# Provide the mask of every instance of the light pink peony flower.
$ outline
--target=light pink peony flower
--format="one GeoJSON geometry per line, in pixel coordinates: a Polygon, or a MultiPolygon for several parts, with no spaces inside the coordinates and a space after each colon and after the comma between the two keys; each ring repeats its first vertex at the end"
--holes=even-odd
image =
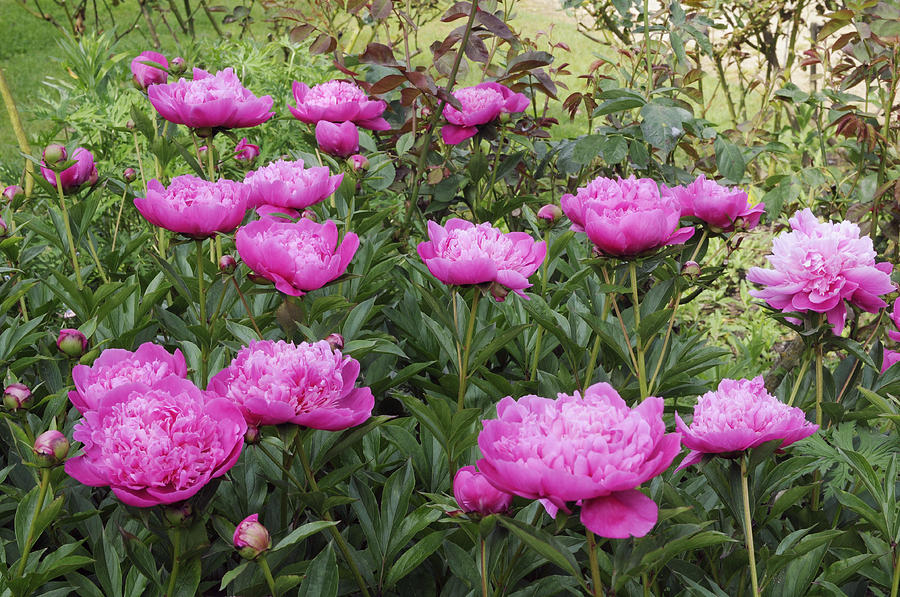
{"type": "MultiPolygon", "coordinates": [[[[465,285],[491,283],[512,290],[527,299],[523,291],[532,285],[527,280],[541,265],[546,255],[546,242],[537,242],[525,232],[504,233],[487,223],[477,224],[453,217],[443,227],[432,221],[427,222],[429,240],[419,244],[417,248],[419,255],[432,274],[443,283],[449,285],[465,285]]],[[[502,301],[506,293],[500,289],[491,287],[496,300],[502,301]]]]}
{"type": "Polygon", "coordinates": [[[331,219],[321,225],[303,217],[297,223],[280,221],[271,216],[251,223],[238,230],[235,238],[236,246],[242,260],[253,272],[273,282],[278,290],[292,296],[299,296],[323,286],[343,274],[360,244],[356,234],[348,231],[339,246],[337,227],[331,219]]]}
{"type": "Polygon", "coordinates": [[[250,127],[258,125],[269,120],[275,114],[271,110],[273,101],[270,96],[257,97],[242,85],[232,68],[228,68],[213,75],[196,67],[193,71],[193,80],[180,79],[176,82],[148,87],[149,101],[164,119],[177,124],[182,124],[195,129],[224,129],[250,127]]]}
{"type": "Polygon", "coordinates": [[[237,161],[242,162],[252,162],[260,153],[260,147],[249,143],[248,139],[244,136],[236,145],[234,149],[234,156],[237,161]]]}
{"type": "Polygon", "coordinates": [[[783,403],[766,391],[762,376],[749,380],[723,379],[715,392],[708,392],[698,399],[689,428],[676,412],[676,428],[682,435],[682,443],[691,451],[678,467],[678,470],[699,462],[705,454],[718,454],[730,457],[773,440],[783,440],[779,447],[783,448],[814,433],[819,427],[807,421],[802,410],[783,403]]]}
{"type": "Polygon", "coordinates": [[[219,398],[209,399],[190,381],[170,375],[151,386],[137,383],[116,387],[101,398],[96,410],[88,411],[75,427],[73,437],[84,444],[83,455],[66,460],[65,470],[70,476],[88,486],[109,486],[121,501],[131,506],[146,507],[183,501],[193,496],[211,480],[224,474],[234,465],[240,455],[247,426],[238,408],[228,400],[219,398]]]}
{"type": "Polygon", "coordinates": [[[290,161],[278,160],[245,175],[244,182],[248,186],[250,206],[270,205],[294,209],[303,209],[322,201],[334,193],[343,180],[343,174],[332,175],[326,166],[305,168],[303,160],[290,161]]]}
{"type": "Polygon", "coordinates": [[[369,419],[374,405],[374,398],[369,387],[355,387],[360,370],[359,362],[335,349],[325,340],[314,343],[301,343],[297,345],[281,341],[255,341],[240,350],[230,365],[215,375],[209,382],[208,392],[232,401],[240,408],[249,425],[255,426],[291,423],[317,429],[336,431],[359,425],[369,419]]]}
{"type": "Polygon", "coordinates": [[[523,94],[514,92],[505,86],[494,82],[484,82],[474,86],[463,88],[453,92],[454,97],[459,101],[463,109],[461,111],[449,104],[444,105],[443,114],[448,123],[442,127],[441,132],[444,143],[450,145],[456,145],[474,136],[478,131],[478,127],[494,121],[502,114],[521,112],[528,107],[530,100],[523,94]]]}
{"type": "Polygon", "coordinates": [[[159,380],[172,375],[184,378],[188,374],[185,359],[180,350],[170,353],[163,347],[146,341],[135,352],[112,348],[104,350],[92,365],[76,365],[72,370],[72,378],[76,389],[69,392],[69,399],[82,415],[87,411],[96,409],[104,395],[114,388],[131,383],[140,383],[152,385],[159,380]]]}
{"type": "Polygon", "coordinates": [[[130,64],[130,68],[135,85],[141,89],[146,90],[151,84],[163,84],[167,82],[168,78],[167,70],[169,66],[169,63],[165,56],[155,51],[145,51],[133,59],[130,64]]]}
{"type": "Polygon", "coordinates": [[[485,421],[477,442],[484,456],[476,465],[498,489],[530,499],[543,499],[552,515],[558,507],[566,511],[566,501],[581,503],[581,522],[592,532],[605,537],[620,538],[644,536],[656,523],[659,507],[636,487],[667,470],[680,448],[680,434],[666,434],[662,417],[663,399],[651,396],[630,409],[609,384],[599,383],[588,387],[583,396],[577,392],[573,395],[559,394],[557,400],[528,395],[516,401],[507,396],[497,406],[498,419],[485,421]]]}
{"type": "Polygon", "coordinates": [[[536,216],[551,223],[560,218],[563,214],[562,210],[557,206],[553,204],[546,204],[539,209],[536,216]]]}
{"type": "Polygon", "coordinates": [[[651,179],[631,176],[627,179],[596,178],[585,187],[579,188],[576,195],[566,194],[561,199],[562,210],[572,222],[571,230],[584,231],[600,252],[607,255],[619,257],[630,257],[668,245],[682,244],[694,234],[694,227],[679,228],[680,206],[671,198],[661,197],[657,183],[651,179]]]}
{"type": "MultiPolygon", "coordinates": [[[[83,147],[77,147],[70,157],[76,162],[64,170],[60,172],[60,179],[64,193],[76,192],[85,183],[95,184],[99,177],[92,153],[83,147]]],[[[55,188],[56,184],[56,173],[45,165],[44,161],[41,161],[41,172],[45,179],[55,188]]]]}
{"type": "Polygon", "coordinates": [[[743,231],[756,228],[765,209],[765,203],[750,205],[747,193],[738,188],[723,186],[712,180],[708,180],[701,174],[695,181],[685,186],[669,187],[663,186],[662,195],[672,197],[680,204],[682,217],[694,216],[707,223],[714,232],[731,232],[736,228],[743,231]]]}
{"type": "Polygon", "coordinates": [[[293,93],[297,106],[289,106],[289,110],[296,119],[309,124],[316,124],[322,120],[336,123],[350,121],[363,128],[380,131],[392,128],[382,116],[387,106],[386,102],[379,100],[371,100],[362,89],[353,83],[337,80],[333,80],[311,87],[301,82],[293,81],[293,93]]]}
{"type": "Polygon", "coordinates": [[[146,197],[135,197],[134,204],[144,218],[154,225],[197,239],[212,237],[218,232],[227,233],[235,229],[243,219],[247,208],[249,189],[243,184],[226,179],[210,182],[192,175],[184,175],[173,178],[167,189],[155,179],[148,182],[146,197]]]}
{"type": "Polygon", "coordinates": [[[483,473],[477,471],[474,466],[467,466],[459,469],[454,477],[453,484],[453,490],[454,496],[461,509],[465,512],[474,512],[484,516],[492,514],[505,512],[509,507],[514,495],[496,489],[483,473]]]}
{"type": "Polygon", "coordinates": [[[233,545],[245,559],[254,559],[264,552],[269,550],[272,545],[270,534],[266,528],[258,520],[258,514],[252,514],[240,522],[236,527],[233,536],[233,545]]]}
{"type": "Polygon", "coordinates": [[[860,237],[860,228],[849,220],[838,223],[820,222],[808,208],[797,213],[789,220],[792,230],[781,234],[773,240],[772,254],[766,257],[774,269],[751,268],[747,274],[747,279],[766,288],[749,292],[752,296],[763,299],[772,307],[784,311],[825,313],[836,334],[841,334],[847,318],[845,300],[868,312],[876,312],[887,305],[879,296],[895,290],[889,276],[894,267],[888,262],[876,263],[872,241],[868,236],[860,237]]]}
{"type": "Polygon", "coordinates": [[[320,149],[330,155],[345,158],[359,151],[359,133],[356,125],[351,122],[333,123],[322,119],[315,126],[315,138],[320,149]]]}

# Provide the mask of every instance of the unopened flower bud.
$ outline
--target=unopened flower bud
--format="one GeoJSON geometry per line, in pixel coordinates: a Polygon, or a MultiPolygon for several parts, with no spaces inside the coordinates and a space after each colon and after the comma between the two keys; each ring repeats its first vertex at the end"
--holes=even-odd
{"type": "Polygon", "coordinates": [[[468,513],[476,513],[483,516],[504,512],[508,509],[512,501],[513,495],[497,489],[489,482],[484,474],[476,470],[475,466],[467,466],[458,470],[453,481],[453,488],[454,496],[461,509],[468,513]]]}
{"type": "Polygon", "coordinates": [[[368,169],[369,165],[369,162],[367,158],[361,154],[354,154],[348,158],[347,162],[354,172],[364,171],[368,169]]]}
{"type": "Polygon", "coordinates": [[[554,204],[548,204],[541,207],[537,213],[537,217],[552,223],[563,215],[562,209],[554,204]]]}
{"type": "Polygon", "coordinates": [[[33,397],[29,388],[23,384],[19,383],[14,383],[7,386],[4,391],[3,402],[5,408],[11,411],[16,411],[22,409],[27,409],[33,401],[33,397]]]}
{"type": "Polygon", "coordinates": [[[685,277],[692,281],[696,280],[700,275],[702,271],[700,266],[697,262],[693,261],[688,261],[683,264],[681,271],[681,274],[685,277]]]}
{"type": "Polygon", "coordinates": [[[58,164],[66,161],[68,156],[66,148],[59,144],[49,144],[44,150],[42,155],[44,163],[47,167],[52,168],[58,164]]]}
{"type": "Polygon", "coordinates": [[[8,227],[2,217],[0,217],[0,239],[5,238],[8,234],[8,227]]]}
{"type": "Polygon", "coordinates": [[[24,191],[22,187],[18,185],[12,185],[5,187],[2,193],[4,199],[8,201],[12,201],[19,197],[20,195],[24,195],[24,191]]]}
{"type": "Polygon", "coordinates": [[[491,282],[489,288],[490,293],[497,302],[504,302],[506,298],[510,291],[508,288],[496,282],[491,282]]]}
{"type": "Polygon", "coordinates": [[[59,350],[68,356],[73,358],[77,358],[81,356],[87,351],[88,345],[88,341],[84,334],[76,329],[67,328],[60,330],[57,342],[57,346],[59,350]]]}
{"type": "Polygon", "coordinates": [[[269,285],[273,284],[273,282],[262,276],[254,273],[247,273],[247,279],[252,282],[259,285],[269,285]]]}
{"type": "Polygon", "coordinates": [[[165,505],[163,513],[167,523],[174,527],[186,526],[184,525],[189,522],[193,514],[193,509],[190,503],[186,502],[181,502],[181,503],[165,505]]]}
{"type": "Polygon", "coordinates": [[[310,209],[305,209],[300,216],[303,218],[308,219],[314,222],[317,222],[317,216],[314,210],[310,209]]]}
{"type": "Polygon", "coordinates": [[[342,350],[344,346],[344,340],[343,336],[337,333],[333,333],[324,339],[326,340],[333,350],[342,350]]]}
{"type": "Polygon", "coordinates": [[[129,183],[135,180],[136,176],[136,172],[133,168],[129,167],[123,171],[123,177],[125,181],[129,183]]]}
{"type": "Polygon", "coordinates": [[[170,74],[175,75],[179,75],[185,72],[186,68],[186,61],[182,57],[178,56],[173,59],[170,64],[169,70],[170,74]]]}
{"type": "Polygon", "coordinates": [[[226,254],[221,257],[219,261],[219,270],[224,274],[228,275],[232,274],[235,270],[237,265],[235,258],[233,256],[226,254]]]}
{"type": "Polygon", "coordinates": [[[261,554],[269,550],[272,544],[268,530],[258,521],[258,514],[252,514],[239,523],[236,528],[233,537],[233,544],[243,558],[250,560],[256,559],[261,554]]]}
{"type": "Polygon", "coordinates": [[[244,435],[244,439],[247,444],[255,444],[259,441],[260,437],[260,432],[258,427],[254,425],[248,425],[247,430],[244,435]]]}
{"type": "Polygon", "coordinates": [[[202,127],[194,129],[195,134],[199,137],[204,138],[212,137],[214,134],[214,129],[210,127],[202,127]]]}
{"type": "Polygon", "coordinates": [[[58,465],[65,459],[69,451],[69,442],[65,436],[59,430],[48,430],[39,435],[35,440],[33,450],[38,466],[46,468],[58,465]]]}
{"type": "Polygon", "coordinates": [[[132,120],[128,120],[126,123],[126,128],[130,130],[134,130],[136,126],[135,122],[132,120]]]}

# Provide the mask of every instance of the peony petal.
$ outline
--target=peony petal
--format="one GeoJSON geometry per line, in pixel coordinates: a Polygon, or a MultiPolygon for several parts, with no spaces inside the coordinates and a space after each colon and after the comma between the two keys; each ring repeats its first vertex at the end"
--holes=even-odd
{"type": "Polygon", "coordinates": [[[585,501],[582,506],[580,518],[585,527],[597,535],[609,538],[622,539],[630,537],[643,537],[651,530],[656,523],[658,516],[658,506],[654,501],[636,489],[632,489],[585,501]]]}

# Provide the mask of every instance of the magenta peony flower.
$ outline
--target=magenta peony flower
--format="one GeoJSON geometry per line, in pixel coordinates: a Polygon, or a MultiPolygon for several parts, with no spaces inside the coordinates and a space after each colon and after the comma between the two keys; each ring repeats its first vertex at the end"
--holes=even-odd
{"type": "Polygon", "coordinates": [[[747,193],[738,188],[723,186],[712,180],[707,180],[702,173],[695,181],[685,186],[669,187],[663,186],[661,195],[673,198],[681,207],[682,217],[693,216],[707,223],[715,233],[730,232],[736,229],[744,231],[756,228],[765,209],[765,203],[750,205],[747,193]]]}
{"type": "Polygon", "coordinates": [[[453,481],[453,490],[454,496],[461,509],[465,512],[474,512],[484,516],[492,514],[505,512],[509,507],[514,495],[499,490],[494,487],[483,473],[477,471],[474,466],[467,466],[459,469],[456,474],[453,481]]]}
{"type": "MultiPolygon", "coordinates": [[[[65,193],[75,192],[85,183],[95,184],[99,177],[92,153],[83,147],[77,147],[71,157],[75,163],[59,173],[62,186],[65,193]]],[[[56,173],[46,166],[46,162],[42,161],[41,172],[45,179],[55,188],[56,184],[56,173]]]]}
{"type": "Polygon", "coordinates": [[[766,391],[762,375],[750,380],[723,379],[715,392],[708,392],[698,399],[689,428],[676,412],[676,428],[682,435],[682,443],[691,451],[678,467],[678,470],[699,462],[705,454],[716,454],[733,457],[744,451],[774,440],[783,440],[779,447],[783,448],[814,433],[819,427],[807,421],[801,409],[784,404],[766,391]]]}
{"type": "Polygon", "coordinates": [[[11,202],[20,196],[24,196],[24,189],[19,185],[9,185],[4,188],[2,192],[3,198],[11,202]]]}
{"type": "Polygon", "coordinates": [[[243,220],[248,204],[249,189],[243,184],[225,179],[209,182],[190,174],[174,177],[167,189],[155,179],[148,183],[146,197],[135,197],[134,204],[144,218],[154,225],[197,239],[207,238],[219,233],[228,233],[235,229],[243,220]]]}
{"type": "Polygon", "coordinates": [[[849,220],[837,223],[819,221],[808,208],[797,213],[789,220],[792,230],[781,234],[773,240],[772,254],[766,257],[774,269],[751,268],[747,274],[747,279],[766,288],[749,292],[753,297],[764,299],[771,307],[785,311],[825,313],[836,334],[840,334],[846,322],[846,300],[865,311],[876,312],[887,305],[879,296],[895,290],[889,276],[894,267],[888,262],[876,263],[872,242],[868,236],[860,237],[860,228],[849,220]]]}
{"type": "Polygon", "coordinates": [[[145,51],[132,60],[130,66],[131,71],[135,85],[139,88],[145,90],[152,84],[165,84],[168,79],[168,75],[167,70],[169,66],[168,60],[160,53],[153,51],[145,51]]]}
{"type": "Polygon", "coordinates": [[[229,366],[215,375],[209,382],[208,391],[212,394],[228,399],[239,407],[248,423],[253,426],[291,423],[317,429],[336,431],[359,425],[369,419],[374,405],[374,398],[369,387],[355,387],[360,370],[359,362],[335,349],[325,340],[314,343],[301,343],[297,345],[281,341],[256,341],[241,349],[229,366]]]}
{"type": "Polygon", "coordinates": [[[900,352],[884,349],[883,354],[883,361],[881,371],[883,373],[893,365],[899,361],[900,361],[900,352]]]}
{"type": "MultiPolygon", "coordinates": [[[[512,290],[524,298],[528,298],[522,291],[531,286],[527,279],[541,266],[546,254],[546,242],[537,242],[529,235],[523,232],[504,233],[487,223],[476,225],[463,219],[451,218],[443,227],[432,221],[427,222],[429,240],[419,244],[417,248],[419,255],[432,274],[443,283],[449,285],[464,285],[490,283],[512,290]]],[[[500,288],[492,287],[491,291],[498,301],[502,301],[506,293],[500,288]]]]}
{"type": "Polygon", "coordinates": [[[888,314],[895,328],[894,330],[888,330],[887,334],[892,341],[900,342],[900,318],[900,298],[896,298],[893,304],[892,311],[888,314]]]}
{"type": "Polygon", "coordinates": [[[237,161],[242,162],[251,162],[260,155],[260,150],[259,146],[249,143],[248,139],[244,136],[236,145],[234,149],[234,156],[237,161]]]}
{"type": "Polygon", "coordinates": [[[477,85],[456,90],[453,94],[463,107],[461,111],[449,104],[444,105],[443,116],[449,122],[442,127],[441,132],[444,143],[450,145],[456,145],[474,136],[478,131],[479,126],[492,122],[502,114],[521,112],[528,107],[530,100],[523,94],[514,92],[505,86],[494,82],[484,82],[477,85]]]}
{"type": "Polygon", "coordinates": [[[249,189],[249,204],[256,207],[266,205],[295,209],[302,209],[320,202],[334,193],[343,180],[343,174],[331,175],[327,166],[304,168],[303,160],[290,161],[278,160],[245,175],[244,182],[249,189]]]}
{"type": "Polygon", "coordinates": [[[537,217],[551,223],[560,218],[563,214],[562,210],[557,206],[553,204],[546,204],[539,209],[537,213],[537,217]]]}
{"type": "Polygon", "coordinates": [[[297,105],[288,107],[294,117],[303,122],[310,124],[316,124],[323,120],[336,123],[350,121],[363,128],[380,131],[392,128],[382,116],[387,106],[386,102],[379,100],[370,100],[364,91],[353,83],[337,80],[333,80],[311,87],[301,82],[293,81],[293,94],[297,105]]]}
{"type": "Polygon", "coordinates": [[[116,387],[101,398],[95,410],[87,411],[75,428],[73,437],[84,444],[83,455],[68,460],[64,468],[68,474],[85,485],[98,487],[108,485],[121,501],[131,506],[146,507],[177,502],[190,498],[211,480],[224,474],[234,465],[240,455],[247,426],[238,408],[228,400],[217,398],[209,399],[190,381],[174,376],[169,376],[150,385],[134,383],[116,387]]]}
{"type": "Polygon", "coordinates": [[[328,219],[323,225],[302,217],[297,223],[280,221],[271,216],[252,222],[238,230],[235,239],[236,246],[241,259],[253,272],[273,282],[278,290],[292,296],[299,296],[323,286],[343,274],[360,244],[356,234],[348,232],[339,246],[337,228],[334,222],[328,219]]]}
{"type": "Polygon", "coordinates": [[[670,197],[661,197],[657,183],[651,179],[631,176],[627,179],[596,178],[585,187],[579,188],[576,195],[566,194],[561,199],[561,208],[572,222],[571,230],[584,231],[601,253],[617,257],[631,257],[663,246],[682,244],[694,234],[694,227],[679,228],[680,206],[670,197]]]}
{"type": "Polygon", "coordinates": [[[680,434],[666,434],[662,417],[663,399],[651,396],[630,409],[609,384],[598,383],[588,387],[583,396],[577,392],[573,395],[559,394],[557,400],[525,395],[517,401],[507,396],[497,406],[498,419],[485,421],[477,442],[484,456],[476,465],[496,488],[527,498],[545,500],[553,515],[558,507],[566,510],[566,501],[581,503],[581,519],[586,528],[603,537],[620,538],[644,536],[656,523],[659,507],[636,487],[666,470],[680,449],[680,434]]]}
{"type": "Polygon", "coordinates": [[[188,374],[184,356],[177,348],[172,355],[164,347],[146,341],[135,352],[112,348],[104,350],[91,366],[77,364],[72,370],[72,378],[76,389],[69,392],[69,399],[82,415],[87,411],[96,409],[105,394],[117,387],[131,383],[141,383],[151,386],[157,381],[171,375],[184,378],[188,374]]]}
{"type": "Polygon", "coordinates": [[[320,150],[337,157],[345,158],[359,150],[359,133],[356,125],[349,121],[336,124],[322,119],[315,126],[315,137],[320,150]]]}
{"type": "Polygon", "coordinates": [[[260,218],[263,219],[269,218],[278,221],[295,221],[303,217],[299,211],[294,209],[265,204],[256,207],[255,211],[260,218]]]}
{"type": "Polygon", "coordinates": [[[258,514],[252,514],[240,522],[236,527],[233,536],[233,545],[243,558],[251,560],[255,559],[262,553],[269,550],[272,545],[270,534],[266,528],[258,520],[258,514]]]}
{"type": "Polygon", "coordinates": [[[183,124],[191,128],[225,129],[251,127],[267,121],[275,114],[271,110],[273,101],[270,96],[257,97],[242,85],[232,69],[228,68],[213,75],[196,67],[193,71],[193,80],[180,79],[176,82],[148,87],[149,101],[164,119],[177,124],[183,124]]]}

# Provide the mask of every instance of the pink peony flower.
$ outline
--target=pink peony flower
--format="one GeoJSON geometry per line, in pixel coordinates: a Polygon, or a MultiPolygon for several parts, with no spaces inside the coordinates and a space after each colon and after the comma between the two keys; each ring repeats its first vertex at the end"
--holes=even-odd
{"type": "Polygon", "coordinates": [[[60,329],[56,343],[59,350],[66,355],[73,358],[81,357],[87,351],[89,343],[85,335],[80,330],[71,328],[60,329]]]}
{"type": "Polygon", "coordinates": [[[36,437],[33,447],[36,462],[39,467],[46,468],[58,465],[65,459],[68,454],[70,446],[68,439],[59,430],[49,430],[42,433],[36,437]]]}
{"type": "Polygon", "coordinates": [[[146,51],[135,57],[131,62],[130,67],[135,85],[141,89],[146,90],[151,84],[165,84],[168,79],[168,75],[167,71],[169,63],[165,56],[155,51],[146,51]]]}
{"type": "Polygon", "coordinates": [[[546,204],[539,209],[537,213],[537,217],[551,223],[560,218],[563,214],[562,210],[557,206],[553,204],[546,204]]]}
{"type": "Polygon", "coordinates": [[[689,428],[676,412],[676,428],[682,435],[682,443],[691,451],[678,467],[678,470],[699,462],[705,454],[718,454],[727,456],[735,456],[744,451],[774,440],[783,440],[779,447],[783,448],[814,433],[819,427],[807,421],[801,409],[784,404],[766,391],[762,375],[750,380],[723,379],[715,392],[708,392],[698,399],[689,428]]]}
{"type": "Polygon", "coordinates": [[[219,233],[228,233],[235,229],[243,220],[247,207],[249,189],[243,184],[225,179],[209,182],[190,174],[174,177],[167,189],[155,179],[148,183],[146,197],[135,197],[134,204],[144,218],[154,225],[197,239],[207,238],[219,233]]]}
{"type": "Polygon", "coordinates": [[[325,340],[314,343],[301,343],[297,345],[281,341],[256,341],[241,349],[229,366],[215,375],[209,382],[208,392],[229,400],[238,406],[249,424],[254,426],[290,423],[312,428],[332,431],[341,430],[361,424],[370,418],[375,399],[368,387],[359,388],[355,386],[360,370],[359,362],[335,349],[325,340]]]}
{"type": "Polygon", "coordinates": [[[509,507],[514,495],[499,490],[494,487],[483,473],[477,471],[474,466],[467,466],[459,469],[456,474],[453,481],[453,490],[454,496],[461,509],[465,512],[474,512],[484,516],[492,514],[505,512],[509,507]]]}
{"type": "Polygon", "coordinates": [[[240,455],[247,426],[238,408],[228,400],[217,398],[209,399],[190,381],[174,376],[169,376],[150,385],[134,383],[116,387],[101,398],[95,410],[88,411],[75,427],[73,437],[84,444],[83,455],[66,460],[65,471],[86,486],[108,486],[121,501],[131,506],[146,507],[183,501],[193,496],[211,480],[224,474],[234,465],[240,455]]]}
{"type": "Polygon", "coordinates": [[[344,158],[359,151],[359,133],[356,125],[349,121],[336,124],[322,119],[315,126],[315,137],[318,145],[321,150],[331,155],[344,158]]]}
{"type": "Polygon", "coordinates": [[[651,179],[631,176],[627,179],[596,178],[585,187],[579,188],[576,195],[566,194],[561,199],[562,210],[572,222],[571,230],[584,231],[600,252],[609,256],[630,257],[664,246],[682,244],[694,235],[694,227],[678,228],[681,212],[680,207],[672,198],[661,197],[657,183],[651,179]]]}
{"type": "Polygon", "coordinates": [[[3,198],[11,202],[20,196],[24,196],[24,189],[19,185],[9,185],[4,188],[2,192],[3,198]]]}
{"type": "Polygon", "coordinates": [[[476,465],[496,488],[527,498],[544,500],[553,515],[558,508],[566,510],[566,502],[578,502],[581,506],[581,520],[586,528],[601,536],[612,538],[640,537],[645,535],[656,523],[659,507],[636,487],[666,470],[680,449],[680,434],[666,434],[662,417],[663,399],[651,396],[630,409],[609,384],[598,383],[588,387],[583,396],[577,392],[573,395],[559,394],[557,400],[525,395],[517,401],[507,396],[497,406],[498,419],[485,421],[477,442],[484,456],[476,465]]]}
{"type": "Polygon", "coordinates": [[[887,334],[892,341],[900,342],[900,318],[900,298],[896,298],[894,302],[892,309],[892,311],[888,314],[895,328],[894,330],[888,330],[887,334]]]}
{"type": "Polygon", "coordinates": [[[360,154],[354,154],[347,159],[348,164],[354,172],[364,171],[369,168],[369,161],[364,155],[360,154]]]}
{"type": "Polygon", "coordinates": [[[33,397],[29,388],[25,385],[21,383],[11,383],[4,388],[3,403],[6,408],[11,411],[15,411],[29,408],[33,402],[33,397]]]}
{"type": "Polygon", "coordinates": [[[900,352],[895,351],[886,349],[883,352],[883,361],[881,371],[883,373],[893,365],[899,361],[900,361],[900,352]]]}
{"type": "MultiPolygon", "coordinates": [[[[429,240],[418,244],[417,248],[419,255],[432,274],[443,283],[449,285],[465,285],[491,283],[512,290],[524,298],[528,298],[522,291],[531,286],[527,279],[541,266],[546,254],[546,242],[537,242],[529,235],[523,232],[504,233],[487,223],[476,225],[463,219],[451,218],[443,227],[432,221],[427,222],[429,240]]],[[[491,288],[492,292],[498,301],[502,301],[506,294],[500,288],[491,288]]]]}
{"type": "MultiPolygon", "coordinates": [[[[92,153],[83,147],[77,147],[71,157],[75,163],[59,173],[62,186],[65,193],[75,192],[85,183],[95,184],[99,177],[92,153]]],[[[56,184],[56,173],[41,161],[41,172],[45,179],[55,188],[56,184]]]]}
{"type": "Polygon", "coordinates": [[[245,175],[244,182],[248,186],[250,206],[270,205],[294,209],[302,209],[320,202],[334,193],[343,180],[343,173],[332,176],[327,166],[304,168],[303,160],[290,161],[278,160],[245,175]]]}
{"type": "Polygon", "coordinates": [[[82,415],[87,411],[96,409],[104,395],[117,387],[131,383],[141,383],[152,386],[156,381],[172,375],[184,378],[187,374],[186,360],[178,348],[172,355],[161,346],[146,341],[135,352],[112,348],[104,350],[92,365],[76,365],[72,370],[72,378],[76,389],[69,392],[69,399],[82,415]]]}
{"type": "Polygon", "coordinates": [[[266,528],[258,520],[258,514],[252,514],[240,522],[236,527],[233,536],[233,545],[245,559],[254,559],[264,552],[269,550],[272,545],[270,534],[266,528]]]}
{"type": "Polygon", "coordinates": [[[331,219],[321,225],[303,217],[297,223],[278,221],[273,216],[249,223],[237,231],[235,241],[238,252],[244,263],[256,274],[273,282],[278,290],[292,296],[299,296],[323,286],[343,274],[360,244],[356,234],[348,232],[339,246],[337,227],[331,219]]]}
{"type": "Polygon", "coordinates": [[[350,121],[363,128],[380,131],[392,128],[382,116],[387,106],[386,102],[379,100],[370,100],[364,91],[353,83],[337,80],[333,80],[311,87],[301,82],[293,81],[293,94],[297,105],[288,107],[294,117],[303,122],[314,125],[322,121],[327,121],[336,123],[350,121]]]}
{"type": "Polygon", "coordinates": [[[702,173],[695,181],[685,186],[670,187],[663,186],[662,195],[672,197],[681,207],[682,217],[693,216],[707,223],[714,232],[730,232],[736,229],[746,231],[756,227],[765,209],[765,203],[750,205],[747,193],[738,188],[723,186],[712,180],[707,180],[702,173]]]}
{"type": "Polygon", "coordinates": [[[443,116],[449,122],[440,129],[445,144],[456,145],[474,136],[478,131],[479,126],[492,122],[502,114],[521,112],[528,107],[530,100],[523,94],[514,92],[505,86],[494,82],[484,82],[477,85],[456,90],[453,94],[463,107],[461,111],[449,104],[444,105],[443,116]]]}
{"type": "Polygon", "coordinates": [[[183,124],[191,128],[227,129],[256,126],[269,120],[274,114],[271,110],[273,101],[270,96],[257,97],[242,85],[232,68],[228,68],[213,75],[196,67],[193,71],[193,80],[180,79],[176,82],[148,87],[149,101],[164,119],[177,124],[183,124]]]}
{"type": "Polygon", "coordinates": [[[263,219],[269,218],[278,221],[295,221],[302,217],[300,212],[294,209],[265,204],[256,207],[255,211],[260,218],[263,219]]]}
{"type": "Polygon", "coordinates": [[[808,208],[797,213],[789,220],[792,230],[781,234],[773,240],[772,254],[766,257],[774,269],[751,268],[747,274],[747,279],[766,288],[749,292],[752,296],[763,299],[772,307],[784,311],[825,313],[836,334],[840,334],[846,322],[846,300],[865,311],[876,312],[887,305],[879,296],[895,290],[889,276],[894,267],[888,262],[876,263],[872,242],[868,236],[860,237],[860,228],[849,220],[837,223],[819,221],[808,208]]]}
{"type": "Polygon", "coordinates": [[[234,149],[234,156],[237,161],[242,162],[251,162],[260,155],[260,150],[259,146],[249,143],[248,139],[244,136],[236,145],[234,149]]]}

